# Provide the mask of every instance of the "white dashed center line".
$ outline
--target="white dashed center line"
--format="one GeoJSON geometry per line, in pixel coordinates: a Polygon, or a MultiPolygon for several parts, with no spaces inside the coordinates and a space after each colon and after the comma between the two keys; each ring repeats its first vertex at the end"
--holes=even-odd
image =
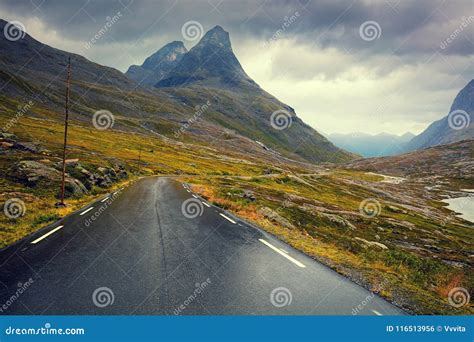
{"type": "Polygon", "coordinates": [[[278,248],[274,246],[265,240],[261,239],[258,240],[270,248],[286,258],[297,265],[298,266],[302,268],[305,268],[306,266],[300,262],[284,252],[283,252],[278,248]]]}
{"type": "Polygon", "coordinates": [[[236,222],[230,218],[225,215],[221,213],[218,214],[221,215],[223,217],[227,220],[234,224],[236,224],[236,222]]]}
{"type": "Polygon", "coordinates": [[[383,315],[379,312],[375,310],[371,310],[372,312],[379,316],[381,316],[383,315]]]}
{"type": "Polygon", "coordinates": [[[102,200],[101,201],[102,203],[109,199],[109,197],[107,197],[102,200]]]}
{"type": "Polygon", "coordinates": [[[203,204],[208,207],[212,207],[210,205],[203,201],[202,202],[203,204]]]}
{"type": "Polygon", "coordinates": [[[81,213],[79,215],[81,216],[85,214],[93,209],[93,207],[91,207],[81,213]]]}
{"type": "Polygon", "coordinates": [[[31,242],[31,244],[35,244],[39,242],[49,236],[63,227],[62,225],[60,226],[59,226],[50,231],[37,239],[31,242]]]}

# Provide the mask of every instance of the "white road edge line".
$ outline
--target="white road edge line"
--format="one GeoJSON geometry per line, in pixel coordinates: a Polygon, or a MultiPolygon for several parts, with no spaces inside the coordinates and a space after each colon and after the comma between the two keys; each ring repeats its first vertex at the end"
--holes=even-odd
{"type": "Polygon", "coordinates": [[[383,315],[379,312],[375,310],[371,310],[372,312],[379,316],[381,316],[383,315]]]}
{"type": "Polygon", "coordinates": [[[35,244],[39,242],[52,234],[62,228],[63,228],[63,225],[61,225],[52,230],[35,240],[31,242],[31,244],[35,244]]]}
{"type": "Polygon", "coordinates": [[[91,207],[81,213],[79,215],[81,216],[92,210],[94,207],[91,207]]]}
{"type": "Polygon", "coordinates": [[[305,268],[306,266],[297,260],[287,254],[283,252],[278,248],[274,246],[265,240],[261,239],[258,240],[261,242],[278,253],[294,263],[298,266],[302,268],[305,268]]]}
{"type": "Polygon", "coordinates": [[[210,205],[203,201],[201,201],[205,206],[210,207],[212,207],[210,205]]]}
{"type": "Polygon", "coordinates": [[[107,197],[102,200],[101,201],[102,203],[109,199],[109,197],[107,197]]]}
{"type": "Polygon", "coordinates": [[[198,197],[197,196],[193,194],[192,196],[197,199],[198,197]]]}
{"type": "Polygon", "coordinates": [[[230,218],[225,215],[221,213],[218,214],[220,215],[229,221],[234,224],[236,224],[236,222],[230,218]]]}
{"type": "Polygon", "coordinates": [[[190,192],[191,191],[186,189],[186,190],[189,194],[190,192]]]}

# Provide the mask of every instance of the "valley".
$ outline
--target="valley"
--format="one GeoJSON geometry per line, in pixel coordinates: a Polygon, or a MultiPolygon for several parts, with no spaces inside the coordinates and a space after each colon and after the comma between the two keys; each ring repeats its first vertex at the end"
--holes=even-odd
{"type": "MultiPolygon", "coordinates": [[[[409,152],[388,157],[365,158],[336,146],[297,116],[295,110],[265,91],[246,74],[233,52],[229,35],[221,26],[215,26],[188,52],[180,42],[170,43],[146,60],[142,66],[132,65],[127,74],[43,44],[28,35],[16,43],[0,37],[0,169],[2,173],[0,197],[5,215],[0,215],[0,247],[4,250],[65,217],[108,194],[124,187],[143,183],[142,177],[170,177],[186,184],[206,201],[263,230],[409,313],[418,314],[474,314],[472,303],[454,308],[446,298],[453,287],[473,288],[474,224],[446,208],[445,199],[469,196],[474,186],[474,142],[469,134],[409,152]],[[57,208],[63,138],[65,61],[70,55],[72,60],[71,111],[67,150],[67,208],[57,208]],[[16,204],[12,212],[6,203],[16,204]],[[95,119],[98,114],[106,114],[99,120],[95,119]]],[[[136,212],[141,202],[121,207],[118,213],[125,215],[127,210],[135,210],[133,217],[140,219],[136,212]]],[[[145,203],[149,216],[146,227],[153,231],[154,209],[145,203]]],[[[150,200],[165,195],[140,185],[150,200]]],[[[153,186],[171,187],[167,181],[158,180],[153,186]]],[[[472,105],[464,98],[473,92],[463,92],[462,104],[472,105]]],[[[318,283],[307,283],[307,289],[318,289],[318,283]]],[[[199,227],[189,224],[188,232],[199,227]]],[[[175,207],[166,212],[179,212],[175,207]]],[[[6,22],[0,21],[2,32],[6,22]]]]}

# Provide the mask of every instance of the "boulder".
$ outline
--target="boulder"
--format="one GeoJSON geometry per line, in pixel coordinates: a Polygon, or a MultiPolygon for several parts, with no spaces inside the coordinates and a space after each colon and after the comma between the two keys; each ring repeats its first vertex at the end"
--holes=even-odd
{"type": "MultiPolygon", "coordinates": [[[[52,167],[46,165],[37,161],[31,160],[24,160],[14,164],[10,171],[10,177],[30,187],[39,186],[42,184],[48,184],[55,183],[59,190],[61,179],[61,172],[52,167]]],[[[65,183],[65,194],[67,197],[76,196],[81,196],[88,192],[83,184],[78,180],[67,175],[66,174],[65,183]]]]}
{"type": "Polygon", "coordinates": [[[242,196],[244,198],[249,200],[253,202],[254,200],[255,202],[256,198],[253,192],[249,190],[245,190],[242,196]]]}

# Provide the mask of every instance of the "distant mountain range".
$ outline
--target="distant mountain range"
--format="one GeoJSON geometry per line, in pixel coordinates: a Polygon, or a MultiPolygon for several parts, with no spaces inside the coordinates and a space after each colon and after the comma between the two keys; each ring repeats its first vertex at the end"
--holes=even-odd
{"type": "MultiPolygon", "coordinates": [[[[299,118],[292,108],[261,89],[244,71],[232,50],[229,34],[217,25],[211,30],[188,52],[181,42],[170,43],[145,60],[141,66],[131,66],[126,75],[115,69],[94,63],[79,55],[56,49],[41,43],[27,34],[19,41],[10,41],[0,35],[0,84],[2,95],[13,98],[20,102],[28,98],[34,98],[35,105],[47,106],[61,113],[64,102],[64,84],[68,56],[72,61],[71,114],[75,120],[90,121],[95,111],[102,109],[110,110],[115,116],[115,127],[145,134],[157,134],[176,140],[177,132],[186,127],[178,140],[216,146],[253,154],[263,153],[273,158],[288,158],[304,162],[343,162],[355,159],[355,155],[338,148],[299,118]],[[281,121],[273,122],[276,117],[281,121]]],[[[3,33],[6,22],[0,19],[0,29],[3,33]]],[[[33,115],[40,115],[33,107],[33,115]]]]}
{"type": "Polygon", "coordinates": [[[406,146],[406,151],[411,151],[439,145],[451,143],[469,139],[474,139],[474,126],[473,122],[474,104],[474,80],[471,80],[457,95],[450,109],[449,114],[439,120],[434,122],[426,128],[423,132],[412,139],[406,146]]]}
{"type": "Polygon", "coordinates": [[[363,133],[338,134],[336,133],[328,135],[329,140],[335,144],[336,146],[351,152],[367,157],[375,157],[396,155],[404,152],[406,148],[406,144],[415,136],[413,133],[408,132],[400,136],[386,133],[382,133],[374,135],[363,133]]]}
{"type": "Polygon", "coordinates": [[[423,132],[416,136],[408,132],[401,136],[384,133],[373,135],[362,133],[338,134],[331,134],[327,136],[336,146],[351,152],[359,154],[365,157],[374,157],[391,156],[435,146],[454,143],[461,141],[474,139],[474,127],[473,123],[474,103],[474,80],[471,80],[457,95],[450,109],[449,114],[441,119],[430,124],[423,132]]]}

